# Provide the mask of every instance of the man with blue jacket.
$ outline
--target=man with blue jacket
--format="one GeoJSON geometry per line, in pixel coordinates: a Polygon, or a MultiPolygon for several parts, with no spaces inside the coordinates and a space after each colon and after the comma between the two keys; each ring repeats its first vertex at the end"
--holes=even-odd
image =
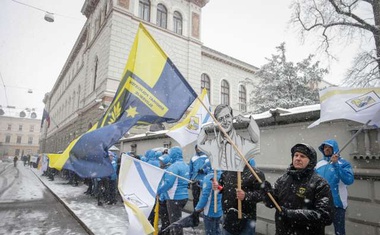
{"type": "MultiPolygon", "coordinates": [[[[205,229],[205,235],[221,235],[220,221],[223,214],[222,205],[222,194],[218,193],[217,196],[217,200],[216,211],[215,209],[214,196],[214,192],[212,188],[212,180],[214,180],[214,174],[210,168],[210,173],[205,176],[203,180],[202,187],[202,191],[199,202],[197,204],[194,210],[198,213],[203,211],[204,217],[203,217],[205,229]]],[[[217,172],[217,182],[220,178],[222,173],[219,169],[217,172]]]]}
{"type": "Polygon", "coordinates": [[[335,214],[333,220],[334,227],[336,235],[345,235],[345,213],[347,206],[347,200],[348,194],[347,189],[347,185],[351,185],[354,181],[354,176],[352,168],[350,163],[346,160],[340,157],[338,144],[335,139],[330,139],[323,142],[318,148],[323,155],[323,159],[317,163],[316,168],[317,173],[327,180],[330,186],[332,194],[335,207],[335,214]]]}
{"type": "Polygon", "coordinates": [[[193,183],[191,184],[191,188],[193,199],[193,207],[195,208],[199,200],[200,192],[201,194],[202,183],[203,179],[210,170],[211,168],[211,164],[207,156],[199,149],[197,145],[195,145],[195,150],[196,154],[191,158],[189,164],[190,174],[190,178],[193,183]]]}
{"type": "MultiPolygon", "coordinates": [[[[167,213],[169,217],[170,224],[174,223],[180,219],[182,215],[182,210],[186,204],[188,200],[188,187],[187,189],[188,182],[184,179],[189,179],[189,166],[183,160],[182,149],[179,147],[174,147],[170,149],[169,154],[172,164],[168,167],[166,171],[173,173],[165,173],[163,177],[157,192],[158,195],[164,195],[168,198],[165,198],[167,207],[167,213]]],[[[170,235],[183,235],[183,228],[176,226],[170,230],[170,235]]]]}

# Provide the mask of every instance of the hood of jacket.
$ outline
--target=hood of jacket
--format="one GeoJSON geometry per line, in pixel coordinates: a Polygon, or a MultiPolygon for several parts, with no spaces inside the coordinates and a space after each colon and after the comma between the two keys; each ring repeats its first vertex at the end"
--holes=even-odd
{"type": "Polygon", "coordinates": [[[173,163],[179,160],[183,160],[182,149],[180,147],[176,146],[174,147],[172,147],[169,152],[169,155],[171,159],[172,164],[173,163]]]}
{"type": "Polygon", "coordinates": [[[325,156],[324,152],[323,150],[325,145],[327,145],[333,148],[333,154],[335,154],[339,152],[339,149],[337,141],[333,139],[327,139],[329,140],[325,140],[318,148],[324,157],[325,158],[329,158],[332,156],[325,156]]]}

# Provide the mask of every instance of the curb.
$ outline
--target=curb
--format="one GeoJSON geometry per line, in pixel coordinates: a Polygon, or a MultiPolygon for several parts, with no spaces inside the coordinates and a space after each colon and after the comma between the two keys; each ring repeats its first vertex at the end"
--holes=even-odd
{"type": "Polygon", "coordinates": [[[64,201],[49,188],[33,170],[31,170],[33,173],[42,184],[53,194],[57,201],[61,203],[74,218],[84,229],[87,233],[91,235],[95,235],[83,221],[68,207],[64,201]]]}

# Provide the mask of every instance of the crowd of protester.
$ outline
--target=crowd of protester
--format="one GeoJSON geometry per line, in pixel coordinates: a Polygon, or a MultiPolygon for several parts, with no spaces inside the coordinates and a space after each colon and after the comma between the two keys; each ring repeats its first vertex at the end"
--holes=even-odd
{"type": "MultiPolygon", "coordinates": [[[[318,147],[323,154],[324,158],[318,162],[316,153],[313,147],[307,144],[297,144],[290,149],[291,163],[286,173],[277,179],[274,185],[265,180],[265,175],[257,167],[253,158],[248,160],[248,164],[241,173],[242,186],[237,190],[237,171],[214,171],[211,166],[209,157],[205,154],[195,145],[194,152],[188,163],[184,161],[182,149],[176,146],[169,149],[161,147],[148,150],[142,156],[138,156],[131,152],[126,154],[165,170],[157,191],[157,201],[159,205],[160,235],[183,235],[183,226],[172,226],[179,225],[185,205],[192,199],[193,213],[191,214],[192,222],[191,226],[198,226],[200,215],[204,220],[205,234],[219,235],[217,234],[255,234],[256,220],[256,203],[263,202],[268,208],[276,208],[275,221],[277,234],[324,234],[325,227],[333,223],[337,235],[345,234],[344,225],[344,214],[347,207],[347,198],[342,198],[337,189],[353,183],[353,175],[351,165],[337,154],[338,146],[336,140],[327,140],[318,147]],[[242,218],[238,218],[238,198],[242,203],[242,218]],[[322,166],[328,167],[330,172],[337,172],[333,176],[327,175],[322,166]],[[257,176],[253,175],[253,169],[257,176]],[[258,180],[257,175],[262,182],[258,180]]],[[[117,190],[117,186],[121,157],[110,150],[108,156],[114,169],[114,174],[104,178],[81,179],[75,172],[64,170],[60,174],[68,180],[67,184],[74,186],[84,184],[88,186],[85,194],[96,199],[98,205],[114,205],[123,201],[117,190]]],[[[42,174],[52,180],[58,172],[54,169],[49,168],[42,174]]],[[[148,219],[153,226],[155,217],[155,211],[153,210],[148,219]]],[[[28,157],[23,158],[24,166],[28,166],[28,157]]]]}

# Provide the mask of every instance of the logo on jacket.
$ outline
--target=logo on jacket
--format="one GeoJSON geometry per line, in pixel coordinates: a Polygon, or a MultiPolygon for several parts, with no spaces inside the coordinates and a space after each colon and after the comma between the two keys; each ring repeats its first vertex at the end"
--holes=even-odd
{"type": "Polygon", "coordinates": [[[306,191],[306,188],[302,187],[300,187],[297,192],[296,194],[298,197],[305,198],[305,195],[304,195],[306,191]]]}

